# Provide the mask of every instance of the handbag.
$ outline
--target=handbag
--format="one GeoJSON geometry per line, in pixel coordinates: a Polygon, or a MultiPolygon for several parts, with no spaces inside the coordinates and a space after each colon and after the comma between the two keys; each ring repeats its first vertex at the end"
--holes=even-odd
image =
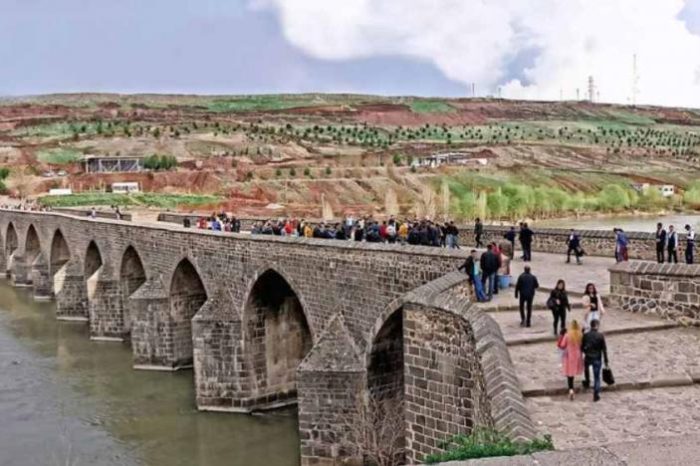
{"type": "Polygon", "coordinates": [[[547,301],[546,304],[547,308],[553,311],[556,310],[557,305],[556,302],[556,298],[555,298],[552,296],[550,296],[547,301]]]}
{"type": "Polygon", "coordinates": [[[614,385],[615,381],[613,373],[611,368],[607,367],[604,367],[602,371],[602,378],[606,385],[614,385]]]}

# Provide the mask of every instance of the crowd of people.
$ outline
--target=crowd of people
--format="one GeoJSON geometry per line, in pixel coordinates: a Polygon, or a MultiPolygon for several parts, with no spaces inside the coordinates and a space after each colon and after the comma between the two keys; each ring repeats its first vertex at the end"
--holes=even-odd
{"type": "MultiPolygon", "coordinates": [[[[669,263],[678,263],[678,252],[681,246],[678,234],[673,225],[670,225],[666,231],[662,223],[658,223],[655,235],[656,243],[656,247],[657,263],[663,263],[666,261],[669,263]]],[[[696,235],[694,229],[687,223],[684,228],[686,232],[685,245],[685,260],[687,264],[693,264],[695,255],[696,243],[696,235]]]]}
{"type": "MultiPolygon", "coordinates": [[[[418,220],[398,220],[394,216],[380,222],[369,217],[356,218],[347,215],[341,222],[309,222],[304,219],[288,218],[273,219],[255,222],[250,229],[250,234],[362,241],[376,243],[395,243],[459,249],[459,230],[453,221],[435,222],[428,219],[418,220]]],[[[223,213],[198,218],[195,227],[218,231],[241,232],[241,220],[223,213]]],[[[191,220],[185,217],[184,226],[191,227],[191,220]]]]}

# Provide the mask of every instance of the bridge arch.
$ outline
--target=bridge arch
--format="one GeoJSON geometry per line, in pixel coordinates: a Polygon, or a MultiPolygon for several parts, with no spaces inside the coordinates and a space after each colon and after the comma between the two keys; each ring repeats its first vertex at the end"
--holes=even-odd
{"type": "Polygon", "coordinates": [[[39,236],[33,224],[30,224],[27,231],[25,242],[25,255],[26,261],[28,266],[31,266],[34,261],[41,252],[41,245],[40,241],[39,236]]]}
{"type": "Polygon", "coordinates": [[[62,278],[65,273],[64,267],[70,259],[71,255],[69,247],[61,230],[57,229],[54,233],[49,254],[49,274],[51,281],[52,288],[54,293],[58,293],[62,288],[63,282],[62,278]]]}
{"type": "Polygon", "coordinates": [[[257,274],[245,300],[243,315],[244,339],[254,386],[258,387],[258,396],[267,398],[272,403],[284,403],[289,398],[296,396],[296,375],[298,367],[313,345],[313,337],[306,313],[298,294],[284,276],[273,268],[268,268],[261,274],[257,274]]]}
{"type": "Polygon", "coordinates": [[[146,271],[140,256],[133,245],[129,245],[123,253],[120,268],[119,283],[121,303],[120,309],[123,327],[123,333],[126,335],[130,333],[132,312],[129,297],[147,280],[146,271]]]}
{"type": "Polygon", "coordinates": [[[98,280],[99,278],[99,273],[103,265],[103,259],[100,250],[95,241],[91,241],[86,251],[84,263],[84,277],[86,282],[86,286],[88,305],[94,299],[98,280]]]}
{"type": "Polygon", "coordinates": [[[9,276],[11,270],[12,264],[13,255],[18,248],[18,244],[19,245],[17,232],[13,223],[9,222],[6,230],[5,237],[4,249],[6,269],[6,274],[9,276]]]}
{"type": "Polygon", "coordinates": [[[184,258],[178,263],[171,277],[169,294],[171,323],[174,361],[180,366],[186,366],[193,362],[192,319],[207,300],[208,296],[203,280],[194,265],[188,258],[184,258]]]}

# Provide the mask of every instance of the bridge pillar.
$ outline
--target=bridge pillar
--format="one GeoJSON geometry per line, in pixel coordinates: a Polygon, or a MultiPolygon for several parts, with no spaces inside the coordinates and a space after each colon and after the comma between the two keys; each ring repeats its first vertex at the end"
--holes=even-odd
{"type": "Polygon", "coordinates": [[[12,262],[10,270],[10,275],[13,286],[24,287],[31,286],[31,264],[28,264],[26,256],[14,253],[12,257],[12,262]]]}
{"type": "Polygon", "coordinates": [[[53,281],[53,288],[56,301],[56,311],[57,319],[61,320],[84,321],[88,320],[87,294],[85,280],[82,271],[82,267],[78,260],[73,260],[63,266],[54,274],[53,281]]]}
{"type": "Polygon", "coordinates": [[[219,292],[213,299],[209,299],[192,320],[193,343],[196,401],[198,409],[205,411],[250,412],[248,400],[251,394],[251,384],[247,367],[243,345],[242,323],[240,314],[234,311],[235,308],[229,296],[219,292]]]}
{"type": "Polygon", "coordinates": [[[122,341],[124,338],[124,325],[119,281],[115,280],[106,280],[98,278],[91,293],[92,295],[88,302],[88,306],[90,326],[90,338],[93,340],[112,341],[122,341]]]}
{"type": "Polygon", "coordinates": [[[148,280],[136,291],[130,296],[131,324],[131,339],[135,369],[154,370],[176,370],[191,367],[191,360],[183,360],[177,356],[175,345],[177,344],[174,337],[174,327],[170,312],[170,297],[160,279],[156,278],[148,280]]]}
{"type": "Polygon", "coordinates": [[[39,254],[32,265],[30,274],[32,283],[34,288],[34,299],[39,300],[45,300],[47,301],[51,299],[53,290],[52,282],[49,270],[49,266],[47,262],[44,258],[43,254],[39,254]]]}
{"type": "Polygon", "coordinates": [[[340,313],[335,315],[318,341],[298,368],[298,410],[299,430],[301,446],[302,466],[313,465],[333,466],[338,464],[359,465],[365,464],[359,448],[363,443],[363,434],[368,432],[366,411],[367,401],[367,371],[359,351],[348,330],[340,313]]]}

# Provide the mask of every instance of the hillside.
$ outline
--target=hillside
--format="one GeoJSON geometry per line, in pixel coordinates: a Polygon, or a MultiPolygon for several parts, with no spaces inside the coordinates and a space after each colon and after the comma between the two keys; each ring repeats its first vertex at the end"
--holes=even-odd
{"type": "MultiPolygon", "coordinates": [[[[17,98],[0,101],[0,164],[13,170],[6,183],[12,194],[40,195],[52,187],[71,187],[74,192],[102,190],[115,181],[139,181],[144,190],[164,194],[208,194],[206,208],[223,207],[250,214],[320,215],[322,210],[340,215],[346,212],[470,216],[480,212],[497,217],[521,215],[553,216],[590,210],[694,208],[700,201],[700,175],[700,111],[654,107],[630,107],[579,102],[539,102],[484,99],[438,99],[319,94],[240,96],[195,96],[76,94],[17,98]],[[176,169],[147,171],[137,174],[86,174],[80,161],[84,155],[149,157],[156,154],[176,157],[176,169]],[[629,187],[636,182],[671,183],[680,187],[680,195],[668,200],[635,195],[629,187]],[[415,167],[419,160],[432,154],[457,152],[464,165],[415,167]],[[603,199],[606,189],[620,200],[603,199]],[[274,203],[276,210],[265,208],[274,203]]],[[[99,197],[91,195],[88,202],[99,202],[99,197]]]]}

